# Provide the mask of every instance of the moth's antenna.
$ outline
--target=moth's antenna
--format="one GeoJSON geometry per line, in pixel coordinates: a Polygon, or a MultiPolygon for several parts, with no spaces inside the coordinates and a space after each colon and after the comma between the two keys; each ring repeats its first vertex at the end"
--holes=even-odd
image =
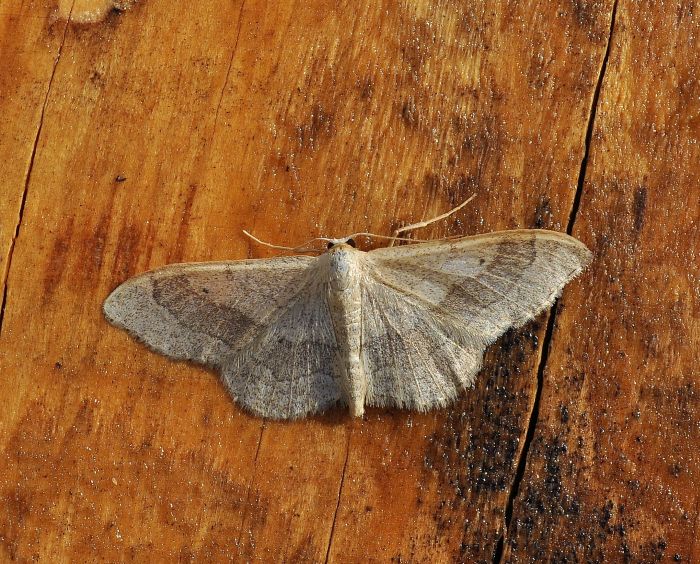
{"type": "MultiPolygon", "coordinates": [[[[386,239],[396,241],[402,241],[414,243],[423,242],[433,242],[437,240],[433,239],[420,239],[404,237],[399,237],[384,235],[377,234],[369,232],[358,232],[347,237],[350,238],[356,238],[361,236],[376,239],[386,239]]],[[[447,240],[455,238],[460,238],[464,235],[452,235],[439,240],[447,240]]]]}
{"type": "Polygon", "coordinates": [[[261,240],[245,230],[242,230],[244,234],[259,244],[276,250],[283,250],[301,253],[312,252],[319,253],[323,250],[314,248],[308,246],[309,244],[319,240],[328,241],[336,241],[331,239],[321,238],[315,238],[310,240],[303,244],[296,247],[283,246],[270,243],[261,240]]]}
{"type": "Polygon", "coordinates": [[[242,230],[244,234],[257,243],[261,245],[266,246],[270,248],[281,250],[287,250],[292,251],[295,249],[287,246],[282,246],[269,243],[261,240],[245,230],[242,230]]]}
{"type": "MultiPolygon", "coordinates": [[[[475,193],[466,200],[454,208],[434,218],[405,226],[394,231],[392,236],[381,235],[365,232],[355,233],[351,235],[340,239],[336,239],[324,237],[319,237],[312,239],[301,245],[293,247],[272,244],[261,240],[245,230],[242,230],[245,235],[257,243],[272,249],[290,251],[300,253],[305,253],[309,252],[318,253],[322,253],[323,249],[318,249],[308,246],[315,241],[323,241],[334,244],[343,243],[354,237],[361,236],[390,240],[389,247],[392,247],[396,241],[419,242],[429,242],[432,240],[425,240],[403,237],[399,237],[400,233],[424,227],[446,218],[455,213],[464,207],[476,197],[475,193]]],[[[458,236],[445,237],[444,240],[448,240],[457,237],[462,237],[458,236]]]]}
{"type": "Polygon", "coordinates": [[[477,196],[473,193],[469,198],[454,208],[438,216],[431,219],[408,225],[399,229],[395,230],[391,241],[389,247],[393,246],[394,242],[402,239],[398,237],[399,234],[407,231],[425,227],[433,223],[446,218],[458,211],[464,207],[477,196]]]}

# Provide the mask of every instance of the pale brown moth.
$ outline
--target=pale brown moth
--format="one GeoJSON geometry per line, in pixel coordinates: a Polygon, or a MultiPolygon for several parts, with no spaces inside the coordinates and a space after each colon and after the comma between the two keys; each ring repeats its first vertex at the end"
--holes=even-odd
{"type": "MultiPolygon", "coordinates": [[[[511,327],[519,327],[552,304],[565,285],[589,264],[592,254],[581,242],[565,234],[543,230],[516,230],[362,251],[348,244],[349,238],[330,241],[329,250],[317,257],[295,256],[221,262],[174,264],[134,277],[115,289],[103,304],[106,319],[169,358],[190,360],[217,370],[234,400],[255,414],[274,419],[292,419],[323,411],[337,403],[348,406],[352,415],[361,416],[366,405],[424,410],[447,405],[475,381],[486,347],[511,327]]],[[[398,231],[420,227],[430,222],[421,222],[398,231]]]]}

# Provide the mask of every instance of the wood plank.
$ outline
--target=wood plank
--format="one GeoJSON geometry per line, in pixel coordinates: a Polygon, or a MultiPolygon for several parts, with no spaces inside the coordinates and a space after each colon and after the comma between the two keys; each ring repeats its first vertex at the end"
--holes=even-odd
{"type": "Polygon", "coordinates": [[[0,517],[0,548],[12,558],[227,558],[301,561],[387,559],[490,558],[494,555],[537,384],[536,374],[546,316],[505,338],[491,350],[476,389],[449,410],[420,415],[372,409],[364,421],[352,421],[340,411],[292,424],[262,423],[234,406],[212,373],[150,353],[104,321],[99,308],[110,289],[133,274],[168,262],[270,256],[270,252],[242,238],[242,227],[274,242],[295,244],[317,235],[341,235],[359,230],[388,233],[399,224],[435,215],[477,192],[478,203],[420,236],[479,232],[512,227],[565,228],[573,202],[591,102],[606,44],[612,0],[589,8],[564,2],[554,11],[546,1],[495,7],[485,1],[464,7],[423,2],[376,4],[221,2],[175,3],[147,0],[94,25],[70,26],[51,88],[10,273],[0,356],[0,379],[11,392],[0,424],[0,497],[9,511],[0,517]]]}
{"type": "Polygon", "coordinates": [[[619,2],[608,67],[600,99],[579,217],[574,231],[596,254],[590,275],[563,297],[549,356],[539,418],[509,532],[505,561],[699,561],[700,553],[699,507],[700,503],[700,391],[697,384],[700,361],[700,167],[700,103],[697,73],[700,27],[697,5],[679,1],[666,3],[663,9],[650,11],[636,2],[619,2]]]}

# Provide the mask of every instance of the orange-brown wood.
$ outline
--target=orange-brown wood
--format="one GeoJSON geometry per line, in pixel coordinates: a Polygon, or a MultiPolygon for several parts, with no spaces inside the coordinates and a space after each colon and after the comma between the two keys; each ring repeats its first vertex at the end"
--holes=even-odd
{"type": "Polygon", "coordinates": [[[600,96],[580,210],[574,233],[596,251],[590,275],[564,295],[548,357],[538,421],[506,544],[506,556],[515,561],[545,560],[630,561],[671,561],[694,562],[700,560],[699,522],[700,488],[700,188],[700,90],[697,59],[700,33],[699,7],[683,2],[667,2],[651,15],[634,2],[621,2],[617,11],[607,71],[600,96]]]}
{"type": "Polygon", "coordinates": [[[698,475],[696,382],[698,277],[690,268],[699,207],[689,188],[697,185],[697,111],[692,61],[693,15],[678,9],[678,29],[634,3],[619,6],[578,216],[575,201],[591,111],[610,36],[613,1],[492,3],[410,2],[198,2],[63,0],[51,7],[10,2],[0,8],[0,67],[25,70],[0,74],[0,156],[9,160],[0,209],[0,264],[7,264],[7,297],[0,324],[0,381],[5,392],[0,422],[0,555],[18,559],[231,559],[245,561],[463,561],[556,554],[556,542],[582,557],[589,553],[614,560],[623,540],[636,556],[648,542],[667,542],[664,555],[691,555],[677,541],[697,531],[697,501],[690,487],[698,475]],[[397,226],[440,214],[476,191],[478,199],[451,219],[415,233],[417,238],[530,226],[566,230],[573,213],[575,231],[597,255],[594,267],[564,292],[552,339],[545,338],[548,314],[501,339],[488,353],[476,387],[448,409],[425,414],[371,409],[363,420],[352,420],[342,409],[295,423],[263,422],[234,406],[212,372],[154,354],[105,322],[100,307],[110,290],[129,276],[167,263],[271,256],[275,253],[244,238],[242,228],[272,242],[295,245],[315,236],[367,231],[388,234],[397,226]],[[633,540],[574,536],[600,518],[632,530],[620,506],[634,510],[633,540]],[[570,489],[545,499],[552,464],[559,464],[562,488],[582,488],[576,518],[557,513],[570,489]],[[653,515],[669,490],[684,512],[653,515]],[[635,486],[633,503],[620,501],[633,490],[617,482],[622,473],[635,486]],[[509,531],[503,540],[511,497],[517,493],[509,531]],[[522,476],[516,471],[527,444],[529,461],[522,476]],[[538,409],[538,371],[546,360],[538,409]],[[538,421],[533,440],[527,435],[531,417],[538,421]],[[687,419],[671,412],[677,398],[687,419]]]}
{"type": "Polygon", "coordinates": [[[33,158],[37,131],[40,126],[54,65],[66,27],[65,22],[49,27],[45,10],[39,3],[27,2],[0,6],[0,161],[2,168],[0,179],[0,296],[4,291],[9,259],[12,251],[25,189],[33,158]]]}

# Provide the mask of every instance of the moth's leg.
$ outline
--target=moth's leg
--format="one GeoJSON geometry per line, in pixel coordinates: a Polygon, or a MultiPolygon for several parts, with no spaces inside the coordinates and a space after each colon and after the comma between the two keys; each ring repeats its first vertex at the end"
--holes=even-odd
{"type": "Polygon", "coordinates": [[[425,227],[433,223],[446,218],[458,211],[467,205],[472,200],[476,197],[475,193],[466,200],[454,208],[434,218],[405,226],[394,231],[389,247],[393,246],[394,243],[400,234],[407,231],[425,227]]]}

